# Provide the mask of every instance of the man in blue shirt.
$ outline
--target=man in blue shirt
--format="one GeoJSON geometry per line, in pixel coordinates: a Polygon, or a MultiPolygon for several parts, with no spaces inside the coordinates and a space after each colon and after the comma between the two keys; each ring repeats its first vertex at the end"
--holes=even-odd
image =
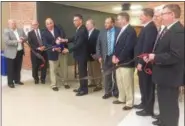
{"type": "MultiPolygon", "coordinates": [[[[115,26],[115,22],[114,18],[110,17],[107,17],[105,21],[105,29],[100,32],[97,42],[96,52],[98,57],[99,62],[102,64],[103,70],[104,71],[106,71],[112,68],[113,66],[112,61],[112,57],[114,50],[115,43],[117,36],[119,33],[120,29],[116,27],[115,26]]],[[[103,97],[103,99],[106,99],[112,96],[112,92],[114,96],[115,91],[114,93],[112,86],[113,88],[113,73],[110,74],[104,77],[104,79],[105,93],[103,97]]],[[[115,83],[115,80],[114,81],[115,83]]]]}

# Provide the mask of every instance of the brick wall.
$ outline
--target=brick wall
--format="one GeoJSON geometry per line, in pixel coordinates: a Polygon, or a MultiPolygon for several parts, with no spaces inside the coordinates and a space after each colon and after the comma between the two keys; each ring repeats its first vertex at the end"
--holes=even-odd
{"type": "Polygon", "coordinates": [[[181,16],[180,20],[183,25],[184,25],[184,2],[148,2],[147,7],[154,8],[157,6],[163,5],[166,4],[173,4],[171,3],[178,4],[181,8],[181,16]]]}
{"type": "MultiPolygon", "coordinates": [[[[18,27],[23,27],[25,25],[30,25],[31,21],[35,19],[36,19],[36,2],[9,2],[10,12],[10,17],[11,19],[15,19],[17,22],[18,27]]],[[[30,52],[30,50],[28,46],[27,45],[23,45],[25,46],[25,55],[23,59],[23,68],[26,69],[31,69],[30,52]]]]}

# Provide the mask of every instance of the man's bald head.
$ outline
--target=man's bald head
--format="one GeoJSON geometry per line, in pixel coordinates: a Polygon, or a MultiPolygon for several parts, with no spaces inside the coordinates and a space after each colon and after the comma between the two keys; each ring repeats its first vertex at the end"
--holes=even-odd
{"type": "Polygon", "coordinates": [[[8,22],[8,26],[9,28],[14,30],[15,28],[16,30],[16,21],[12,19],[9,19],[8,22]]]}
{"type": "Polygon", "coordinates": [[[51,18],[47,18],[45,22],[46,26],[48,30],[52,30],[54,27],[54,22],[51,18]]]}
{"type": "Polygon", "coordinates": [[[39,25],[39,24],[37,20],[33,20],[31,24],[33,29],[38,29],[39,25]]]}

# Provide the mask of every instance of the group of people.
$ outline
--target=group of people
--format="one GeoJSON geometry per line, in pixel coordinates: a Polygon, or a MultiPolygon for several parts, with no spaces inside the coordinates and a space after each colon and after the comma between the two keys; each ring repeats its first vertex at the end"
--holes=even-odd
{"type": "Polygon", "coordinates": [[[113,17],[107,17],[105,20],[105,29],[99,31],[95,26],[93,19],[88,19],[86,22],[86,27],[83,23],[83,17],[79,14],[74,15],[73,22],[76,28],[76,32],[74,36],[70,38],[67,38],[63,29],[60,25],[56,25],[50,17],[45,20],[46,29],[42,30],[39,29],[39,23],[36,21],[32,21],[32,26],[33,30],[28,33],[27,37],[22,29],[18,29],[14,20],[8,20],[9,29],[6,29],[4,35],[6,45],[5,52],[8,63],[8,85],[10,88],[14,88],[14,84],[24,85],[20,80],[20,75],[22,60],[24,53],[23,43],[28,41],[31,48],[32,74],[36,85],[40,82],[45,85],[47,65],[47,61],[41,69],[41,75],[40,79],[38,75],[39,67],[42,62],[35,53],[35,52],[41,55],[44,59],[49,61],[49,65],[51,86],[54,91],[59,91],[57,83],[63,83],[66,89],[69,89],[70,87],[67,81],[67,63],[67,58],[69,53],[73,52],[73,58],[77,61],[79,78],[87,77],[88,75],[92,77],[88,86],[88,79],[80,79],[80,84],[79,88],[73,91],[76,92],[76,96],[82,96],[88,94],[88,87],[95,86],[94,91],[100,91],[104,85],[104,92],[103,99],[107,99],[113,96],[117,97],[117,100],[113,101],[113,104],[124,104],[123,110],[129,110],[134,107],[142,110],[135,113],[139,116],[152,116],[158,120],[152,123],[159,126],[178,126],[179,112],[178,102],[179,88],[183,84],[184,74],[184,29],[179,20],[181,13],[180,7],[176,4],[169,4],[164,6],[161,10],[154,10],[150,8],[144,8],[140,16],[141,23],[145,26],[141,30],[138,37],[135,30],[129,23],[130,19],[128,12],[122,12],[117,15],[117,23],[113,17]],[[135,67],[138,71],[139,85],[141,96],[141,103],[138,105],[134,105],[134,73],[135,67]],[[154,116],[155,89],[156,85],[159,105],[160,115],[154,116]],[[72,47],[67,46],[69,42],[73,43],[72,47]],[[134,58],[136,62],[129,62],[133,60],[134,58]],[[99,77],[103,74],[103,79],[99,77]],[[111,70],[117,66],[117,69],[111,70]],[[100,72],[102,68],[103,73],[100,72]]]}

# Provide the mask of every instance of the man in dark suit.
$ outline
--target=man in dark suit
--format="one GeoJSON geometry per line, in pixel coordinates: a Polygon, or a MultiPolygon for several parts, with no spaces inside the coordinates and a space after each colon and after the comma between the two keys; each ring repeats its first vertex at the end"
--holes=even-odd
{"type": "Polygon", "coordinates": [[[157,91],[159,104],[160,113],[160,117],[162,124],[159,125],[162,126],[178,126],[179,118],[179,108],[178,104],[179,88],[183,83],[184,71],[184,29],[183,25],[179,22],[179,19],[181,14],[181,10],[178,4],[170,4],[168,5],[164,6],[162,14],[163,23],[166,27],[165,28],[162,32],[159,38],[156,42],[154,48],[154,52],[150,54],[149,55],[148,57],[144,57],[144,61],[147,62],[153,61],[153,74],[152,78],[154,83],[158,85],[157,91]]]}
{"type": "MultiPolygon", "coordinates": [[[[152,81],[152,77],[151,75],[146,73],[145,71],[146,63],[141,59],[139,59],[136,63],[137,67],[139,80],[139,84],[141,95],[141,104],[135,106],[136,108],[141,109],[143,110],[136,112],[137,115],[142,116],[153,116],[154,103],[155,99],[155,85],[152,81]]],[[[157,29],[153,21],[152,20],[154,14],[153,9],[148,8],[144,8],[141,13],[140,18],[141,21],[144,26],[141,31],[138,38],[137,44],[135,48],[135,56],[138,56],[144,53],[151,53],[154,45],[157,34],[157,29]]],[[[147,64],[147,67],[151,69],[151,64],[147,64]]]]}
{"type": "MultiPolygon", "coordinates": [[[[83,19],[82,15],[78,14],[77,13],[74,17],[73,22],[76,28],[76,33],[74,37],[66,39],[62,39],[61,43],[62,42],[73,42],[74,46],[68,50],[69,49],[64,49],[63,53],[69,53],[73,52],[74,59],[76,60],[78,64],[79,78],[82,78],[87,76],[87,70],[88,52],[87,48],[88,40],[88,32],[86,28],[83,24],[83,19]]],[[[75,95],[77,96],[82,96],[88,94],[88,80],[80,80],[80,87],[76,90],[73,91],[78,93],[75,95]]]]}
{"type": "MultiPolygon", "coordinates": [[[[116,43],[116,39],[119,33],[120,29],[116,27],[115,26],[115,22],[114,18],[110,17],[107,17],[105,21],[105,29],[100,32],[97,42],[96,52],[99,62],[102,64],[103,70],[104,71],[110,70],[113,67],[112,58],[114,50],[114,47],[116,43]]],[[[116,83],[112,81],[115,81],[115,79],[112,79],[114,75],[113,73],[110,74],[105,76],[104,80],[105,92],[104,96],[101,98],[105,99],[109,98],[116,93],[115,92],[113,89],[116,84],[116,83]]]]}
{"type": "MultiPolygon", "coordinates": [[[[46,61],[44,67],[41,68],[41,77],[40,79],[42,84],[45,84],[46,75],[47,65],[47,55],[45,51],[44,52],[45,46],[43,46],[42,36],[41,35],[42,31],[39,29],[39,25],[38,21],[32,21],[32,26],[33,30],[28,33],[28,41],[32,49],[41,55],[45,60],[46,61]]],[[[35,55],[31,50],[31,54],[32,68],[32,75],[35,81],[35,84],[38,84],[39,82],[39,78],[38,74],[39,68],[42,63],[41,59],[39,59],[39,58],[35,56],[35,55]]]]}
{"type": "MultiPolygon", "coordinates": [[[[118,13],[117,20],[121,28],[121,30],[116,40],[116,43],[114,52],[112,60],[113,63],[118,65],[121,64],[128,62],[134,58],[134,49],[137,39],[137,37],[135,29],[131,26],[130,27],[129,21],[130,17],[128,13],[124,12],[119,14],[118,13]]],[[[124,65],[116,70],[116,77],[119,94],[118,100],[117,100],[112,103],[117,104],[121,104],[125,103],[125,105],[123,108],[123,110],[128,110],[132,109],[134,102],[134,69],[135,65],[133,61],[132,63],[125,65],[124,65]]]]}
{"type": "Polygon", "coordinates": [[[92,78],[96,78],[98,79],[93,79],[89,81],[91,82],[89,86],[90,87],[96,87],[92,90],[94,91],[98,91],[102,89],[101,78],[97,78],[97,77],[101,77],[101,70],[100,63],[96,60],[94,59],[96,54],[96,46],[99,33],[99,30],[95,28],[95,24],[93,20],[92,19],[88,19],[86,22],[86,27],[88,31],[89,34],[88,39],[88,75],[92,77],[92,78]]]}
{"type": "MultiPolygon", "coordinates": [[[[51,18],[47,18],[49,19],[46,19],[45,24],[46,22],[46,28],[43,32],[42,34],[43,40],[44,45],[48,48],[49,47],[56,46],[59,42],[60,44],[60,39],[64,37],[65,37],[64,31],[57,27],[54,23],[54,22],[51,18]]],[[[59,90],[57,86],[57,78],[58,80],[57,76],[59,63],[58,57],[62,50],[61,51],[61,47],[57,47],[59,46],[55,47],[54,47],[47,51],[49,63],[50,72],[51,86],[54,91],[58,91],[59,90]]]]}

